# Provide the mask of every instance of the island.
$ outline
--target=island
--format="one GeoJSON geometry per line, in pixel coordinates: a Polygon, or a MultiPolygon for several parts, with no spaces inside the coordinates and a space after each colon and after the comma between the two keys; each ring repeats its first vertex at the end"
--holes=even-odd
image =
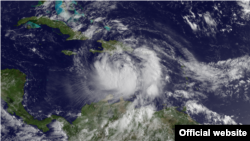
{"type": "MultiPolygon", "coordinates": [[[[104,99],[96,103],[87,104],[82,107],[80,115],[71,124],[64,118],[56,115],[52,115],[44,120],[38,120],[36,119],[26,111],[22,104],[24,92],[24,86],[26,79],[26,75],[20,71],[15,69],[6,69],[1,71],[1,97],[8,105],[7,111],[13,115],[14,113],[22,118],[25,123],[37,126],[37,128],[45,132],[49,131],[47,125],[52,122],[53,119],[63,124],[62,129],[67,135],[69,141],[92,140],[90,141],[99,140],[117,140],[117,138],[125,141],[130,140],[153,140],[170,139],[174,140],[174,126],[183,124],[188,125],[200,125],[188,115],[181,111],[176,110],[176,107],[168,107],[158,111],[153,111],[146,107],[134,108],[133,102],[123,100],[121,97],[120,101],[112,104],[107,101],[113,99],[113,95],[109,95],[104,99]]],[[[186,112],[186,107],[182,110],[186,112]]]]}
{"type": "Polygon", "coordinates": [[[103,40],[99,40],[96,42],[100,42],[102,45],[103,50],[98,50],[90,49],[90,52],[94,53],[98,52],[96,53],[100,53],[107,52],[111,54],[115,52],[123,51],[127,51],[131,52],[134,50],[131,47],[127,46],[121,42],[114,40],[105,41],[103,40]]]}
{"type": "Polygon", "coordinates": [[[66,23],[62,22],[63,21],[51,20],[50,18],[46,17],[37,17],[33,16],[33,17],[24,18],[18,21],[17,25],[15,26],[19,26],[28,22],[30,22],[40,25],[46,25],[52,28],[58,28],[62,34],[65,34],[71,36],[65,40],[85,40],[89,39],[85,36],[79,31],[75,31],[69,27],[66,23]]]}
{"type": "Polygon", "coordinates": [[[42,5],[47,1],[43,0],[39,0],[37,5],[32,5],[32,7],[37,7],[42,5]]]}
{"type": "Polygon", "coordinates": [[[60,51],[66,55],[71,56],[71,55],[75,55],[78,54],[72,51],[66,50],[64,50],[60,51]]]}
{"type": "Polygon", "coordinates": [[[29,22],[26,23],[26,25],[28,29],[35,28],[42,28],[40,26],[36,24],[29,21],[29,22]]]}
{"type": "Polygon", "coordinates": [[[38,5],[43,4],[48,0],[38,0],[38,5]]]}

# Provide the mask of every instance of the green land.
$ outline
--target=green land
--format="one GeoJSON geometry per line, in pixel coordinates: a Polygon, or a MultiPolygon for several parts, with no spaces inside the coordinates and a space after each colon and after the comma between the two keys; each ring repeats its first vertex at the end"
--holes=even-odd
{"type": "MultiPolygon", "coordinates": [[[[193,120],[186,114],[175,109],[178,107],[169,107],[159,111],[151,111],[144,107],[135,109],[133,103],[128,101],[124,101],[121,97],[120,102],[112,104],[108,103],[108,100],[113,99],[112,95],[107,96],[104,100],[88,105],[82,106],[81,113],[72,124],[70,123],[62,117],[53,115],[43,120],[37,120],[25,110],[22,104],[24,92],[24,84],[27,76],[18,70],[12,69],[6,69],[1,71],[1,97],[8,105],[7,111],[11,114],[15,114],[23,119],[25,123],[37,126],[40,129],[44,132],[49,130],[47,126],[54,119],[63,124],[62,130],[67,134],[69,140],[73,141],[88,140],[94,141],[101,140],[120,140],[124,141],[135,140],[159,140],[170,139],[174,140],[174,125],[190,124],[197,125],[198,123],[193,120]]],[[[182,110],[186,112],[186,107],[182,110]]]]}
{"type": "Polygon", "coordinates": [[[66,55],[71,56],[72,55],[76,55],[77,53],[67,50],[61,50],[63,51],[60,51],[66,55]]]}
{"type": "Polygon", "coordinates": [[[47,2],[44,0],[39,0],[37,5],[32,5],[32,7],[36,7],[40,6],[44,4],[44,2],[47,2]]]}
{"type": "Polygon", "coordinates": [[[35,28],[40,28],[40,26],[36,24],[29,21],[26,23],[26,25],[28,29],[35,28]]]}
{"type": "Polygon", "coordinates": [[[46,125],[50,123],[51,123],[52,118],[47,118],[41,121],[36,119],[26,111],[22,104],[24,92],[24,86],[26,78],[26,75],[19,71],[20,70],[10,69],[4,69],[6,70],[1,70],[1,97],[8,105],[7,111],[11,114],[15,114],[23,119],[24,122],[31,125],[35,125],[44,132],[48,131],[49,129],[46,125]]]}
{"type": "Polygon", "coordinates": [[[48,0],[38,0],[38,4],[43,4],[48,0]]]}
{"type": "Polygon", "coordinates": [[[84,36],[81,32],[77,31],[73,31],[73,29],[72,29],[63,22],[62,21],[52,20],[47,17],[37,17],[33,16],[33,17],[24,18],[18,21],[17,27],[18,26],[19,26],[28,22],[29,22],[29,21],[39,25],[46,25],[52,28],[58,28],[62,34],[65,34],[70,36],[70,37],[66,39],[69,40],[84,40],[88,39],[88,38],[84,36]]]}
{"type": "Polygon", "coordinates": [[[97,53],[107,52],[111,54],[117,51],[131,51],[132,53],[133,49],[130,47],[125,45],[121,42],[114,40],[105,41],[103,40],[99,40],[96,42],[100,42],[102,45],[103,50],[96,50],[90,49],[90,52],[94,53],[98,52],[97,53]]]}
{"type": "Polygon", "coordinates": [[[152,117],[148,117],[146,113],[142,114],[140,113],[147,112],[147,110],[135,109],[132,103],[121,99],[119,103],[110,104],[104,100],[97,103],[93,103],[89,105],[84,106],[81,111],[81,115],[71,124],[69,124],[63,120],[60,121],[64,124],[63,129],[66,133],[70,140],[74,141],[82,139],[94,141],[103,140],[121,140],[125,141],[136,140],[159,140],[170,137],[170,138],[174,139],[174,125],[183,125],[181,124],[197,125],[198,123],[192,120],[188,115],[178,111],[174,108],[167,108],[160,111],[155,112],[152,117]],[[138,132],[143,132],[145,135],[139,135],[138,132]],[[143,119],[143,121],[140,121],[140,115],[143,119]],[[123,130],[120,126],[124,126],[123,130]]]}

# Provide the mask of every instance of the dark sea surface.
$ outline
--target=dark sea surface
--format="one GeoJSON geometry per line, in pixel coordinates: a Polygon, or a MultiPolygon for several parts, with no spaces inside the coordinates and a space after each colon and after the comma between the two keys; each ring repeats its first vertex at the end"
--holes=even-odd
{"type": "MultiPolygon", "coordinates": [[[[7,69],[17,69],[26,74],[26,83],[24,89],[24,99],[23,104],[28,112],[36,118],[41,120],[52,114],[60,115],[65,118],[70,122],[74,121],[83,106],[97,101],[87,99],[88,97],[80,101],[74,101],[70,96],[71,92],[78,93],[75,95],[85,95],[84,90],[78,89],[82,81],[86,81],[82,74],[80,74],[78,68],[74,66],[73,56],[67,56],[60,51],[65,50],[77,51],[86,48],[86,52],[76,56],[82,57],[81,61],[85,72],[92,71],[91,67],[97,54],[87,52],[90,48],[98,49],[102,44],[95,42],[101,38],[104,40],[115,40],[124,39],[131,36],[138,37],[147,40],[156,39],[160,41],[165,41],[176,48],[175,52],[176,56],[181,56],[185,60],[189,60],[170,39],[165,36],[169,36],[178,43],[187,48],[200,62],[207,63],[222,61],[239,57],[246,55],[250,55],[250,24],[239,17],[237,22],[244,22],[246,26],[241,26],[233,22],[232,13],[240,13],[241,8],[234,2],[118,2],[116,10],[108,12],[103,12],[106,21],[118,19],[123,19],[124,25],[128,24],[131,31],[125,34],[117,32],[111,27],[111,31],[105,34],[95,34],[92,39],[84,41],[66,41],[69,35],[59,35],[60,31],[44,25],[36,29],[27,29],[23,26],[18,27],[14,26],[21,18],[35,16],[36,10],[30,5],[36,5],[38,2],[11,2],[1,1],[1,7],[2,16],[1,21],[1,70],[7,69]],[[183,20],[183,16],[190,14],[191,7],[193,12],[197,18],[199,13],[206,13],[208,10],[217,22],[217,29],[208,28],[203,22],[196,23],[201,27],[206,28],[207,32],[195,34],[187,23],[183,20]],[[233,30],[230,32],[219,32],[219,29],[229,24],[233,30]],[[212,7],[221,3],[221,9],[226,16],[223,16],[212,7]],[[32,52],[33,47],[39,52],[32,52]],[[28,38],[23,35],[32,35],[28,38]]],[[[219,98],[212,92],[201,91],[207,98],[198,101],[212,111],[222,115],[234,115],[234,119],[237,123],[250,124],[249,100],[247,103],[243,98],[235,100],[235,97],[227,98],[219,98]]],[[[162,60],[167,60],[167,62],[161,64],[171,68],[175,73],[171,74],[171,83],[163,88],[174,93],[177,84],[182,84],[185,79],[179,74],[181,70],[177,67],[178,63],[167,58],[161,57],[162,60]]],[[[160,110],[164,107],[163,104],[167,100],[168,105],[179,107],[177,110],[181,111],[188,99],[181,99],[172,97],[162,93],[151,102],[160,110]]],[[[190,116],[202,125],[205,121],[205,115],[200,114],[190,116]]],[[[89,19],[85,18],[80,21],[87,25],[90,24],[89,19]]],[[[84,6],[91,2],[78,2],[85,9],[89,8],[84,6]]],[[[11,129],[10,135],[15,136],[15,130],[11,129]]],[[[97,23],[101,28],[106,25],[102,23],[97,23]]],[[[246,72],[246,81],[249,77],[249,72],[246,72]]],[[[194,78],[189,81],[199,83],[194,78]]],[[[130,101],[135,100],[131,97],[130,101]]],[[[49,135],[51,131],[45,134],[49,135]]],[[[140,45],[140,40],[137,45],[140,45]]],[[[5,105],[4,109],[8,108],[5,105]]],[[[143,40],[141,44],[144,44],[143,40]]]]}

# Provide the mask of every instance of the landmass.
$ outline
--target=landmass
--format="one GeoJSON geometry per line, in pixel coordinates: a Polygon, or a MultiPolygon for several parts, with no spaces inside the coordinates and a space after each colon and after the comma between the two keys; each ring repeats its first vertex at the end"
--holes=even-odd
{"type": "Polygon", "coordinates": [[[135,109],[133,103],[128,101],[124,101],[121,97],[120,102],[112,104],[108,104],[108,100],[103,100],[99,102],[84,106],[81,111],[81,115],[74,121],[70,125],[64,118],[58,117],[57,120],[63,124],[63,129],[68,136],[68,140],[72,141],[89,140],[93,141],[104,140],[120,140],[124,141],[133,140],[160,140],[169,138],[174,140],[174,129],[175,125],[198,125],[198,123],[193,120],[186,114],[182,112],[177,111],[176,107],[172,107],[166,108],[162,110],[151,113],[152,111],[146,108],[135,109]],[[138,134],[143,133],[145,134],[138,134]]]}
{"type": "Polygon", "coordinates": [[[84,40],[88,39],[87,37],[83,35],[80,31],[75,31],[68,26],[67,27],[66,23],[62,22],[63,21],[52,20],[47,17],[37,17],[33,16],[33,17],[24,18],[18,21],[18,24],[15,26],[19,26],[26,23],[30,21],[30,22],[40,25],[46,25],[52,28],[58,28],[62,34],[65,34],[70,36],[70,37],[66,39],[69,40],[84,40]]]}
{"type": "Polygon", "coordinates": [[[39,25],[29,21],[26,23],[26,25],[28,29],[35,28],[41,28],[39,25]]]}
{"type": "Polygon", "coordinates": [[[27,112],[22,104],[24,92],[24,86],[26,79],[26,75],[18,70],[14,69],[4,69],[6,70],[1,70],[1,97],[7,104],[8,107],[6,111],[13,115],[14,114],[22,118],[24,122],[31,125],[35,125],[41,130],[44,132],[48,131],[49,129],[46,125],[52,122],[52,118],[47,118],[43,120],[40,120],[34,119],[34,117],[27,112]]]}
{"type": "Polygon", "coordinates": [[[47,1],[45,0],[39,0],[38,2],[38,6],[39,6],[45,3],[47,1]]]}
{"type": "Polygon", "coordinates": [[[103,43],[102,44],[102,46],[103,50],[98,50],[90,49],[90,52],[94,53],[98,52],[97,53],[107,52],[111,54],[115,52],[124,51],[131,51],[132,53],[133,49],[130,47],[125,45],[121,42],[114,40],[105,41],[103,40],[98,40],[97,42],[103,43]]]}
{"type": "Polygon", "coordinates": [[[182,111],[184,112],[188,111],[186,109],[186,106],[184,106],[182,111]]]}
{"type": "MultiPolygon", "coordinates": [[[[121,140],[125,141],[130,140],[159,140],[170,139],[174,140],[174,126],[184,124],[197,125],[199,124],[192,119],[185,113],[177,111],[175,107],[171,107],[165,108],[159,111],[155,111],[147,107],[135,108],[132,102],[124,101],[122,97],[119,102],[112,104],[108,103],[108,100],[112,99],[113,95],[108,95],[105,99],[95,103],[88,104],[82,107],[80,116],[77,117],[76,120],[70,123],[62,117],[54,115],[43,120],[37,120],[25,110],[22,104],[24,92],[24,86],[26,79],[26,75],[18,70],[14,69],[6,69],[1,71],[1,97],[8,105],[7,111],[11,114],[15,114],[21,117],[25,123],[37,126],[41,130],[45,132],[49,130],[47,126],[53,119],[63,124],[62,129],[67,135],[69,140],[73,141],[88,140],[94,141],[95,140],[121,140]]],[[[182,110],[186,112],[186,107],[182,110]]]]}
{"type": "Polygon", "coordinates": [[[71,56],[72,55],[76,55],[77,53],[67,50],[61,50],[63,51],[60,51],[66,55],[71,56]]]}
{"type": "Polygon", "coordinates": [[[32,5],[32,7],[36,7],[40,6],[44,4],[44,2],[47,2],[44,0],[39,0],[37,5],[32,5]]]}

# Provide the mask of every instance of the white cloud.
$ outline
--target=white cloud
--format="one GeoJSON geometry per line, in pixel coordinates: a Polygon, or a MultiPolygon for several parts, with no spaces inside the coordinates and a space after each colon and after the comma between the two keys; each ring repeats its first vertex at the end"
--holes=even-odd
{"type": "Polygon", "coordinates": [[[142,62],[140,66],[142,67],[141,70],[142,74],[141,75],[142,84],[143,84],[142,90],[146,90],[147,95],[153,96],[157,96],[159,94],[161,85],[162,74],[162,70],[160,62],[160,58],[158,58],[155,52],[146,48],[136,48],[134,52],[135,55],[140,57],[141,59],[142,57],[142,62]]]}
{"type": "Polygon", "coordinates": [[[187,109],[187,113],[190,115],[195,114],[195,115],[200,114],[204,114],[206,119],[207,120],[203,123],[206,124],[220,124],[221,121],[224,124],[237,124],[230,116],[226,115],[224,116],[210,110],[208,108],[201,104],[199,104],[195,101],[188,101],[186,104],[187,109]]]}
{"type": "Polygon", "coordinates": [[[102,89],[107,90],[115,90],[115,92],[119,95],[129,95],[134,93],[136,89],[138,73],[134,67],[129,56],[121,55],[114,55],[110,57],[110,55],[105,53],[103,53],[98,56],[100,60],[96,61],[94,64],[96,76],[95,78],[99,84],[102,89]]]}
{"type": "Polygon", "coordinates": [[[244,18],[246,18],[250,13],[250,1],[248,0],[240,0],[242,1],[237,1],[238,5],[242,7],[243,8],[242,11],[244,12],[242,16],[244,18]]]}
{"type": "Polygon", "coordinates": [[[90,39],[92,38],[95,33],[96,32],[97,32],[98,27],[93,25],[91,25],[83,34],[90,39]]]}
{"type": "Polygon", "coordinates": [[[208,82],[212,85],[211,89],[214,90],[218,88],[223,85],[225,86],[227,84],[234,80],[238,80],[245,77],[244,75],[245,71],[249,72],[250,70],[249,65],[250,67],[250,57],[248,56],[244,56],[239,58],[233,59],[229,59],[225,61],[220,61],[216,63],[204,64],[206,63],[200,63],[196,61],[192,61],[188,62],[182,61],[182,62],[186,67],[185,69],[186,75],[194,79],[198,80],[202,82],[208,82]]]}
{"type": "Polygon", "coordinates": [[[107,120],[103,120],[102,125],[106,124],[107,126],[103,126],[102,130],[97,130],[95,129],[91,131],[84,129],[76,136],[71,139],[74,140],[91,140],[92,137],[97,135],[101,133],[100,132],[104,131],[106,137],[101,140],[104,140],[121,141],[125,139],[131,139],[134,135],[136,138],[136,140],[150,141],[155,139],[162,140],[166,140],[166,137],[167,139],[172,141],[173,139],[173,135],[168,132],[157,132],[158,128],[160,130],[166,129],[164,131],[169,128],[167,123],[162,123],[159,118],[154,115],[155,111],[154,107],[150,105],[136,109],[135,109],[133,104],[130,104],[126,106],[126,112],[118,119],[113,121],[109,121],[108,124],[107,124],[107,120]]]}
{"type": "Polygon", "coordinates": [[[195,23],[190,22],[190,19],[189,21],[188,16],[185,16],[182,18],[186,19],[186,20],[192,29],[193,31],[197,31],[198,27],[195,23]]]}
{"type": "Polygon", "coordinates": [[[109,25],[112,29],[116,29],[117,31],[117,32],[121,33],[127,30],[128,30],[128,26],[125,26],[121,21],[117,20],[112,20],[108,22],[107,25],[109,25]]]}
{"type": "Polygon", "coordinates": [[[207,12],[202,16],[204,16],[205,22],[210,26],[214,26],[215,27],[217,25],[215,21],[211,16],[209,12],[207,12]]]}
{"type": "Polygon", "coordinates": [[[30,125],[25,124],[22,120],[18,119],[14,116],[11,115],[5,111],[6,110],[2,108],[4,106],[1,106],[1,138],[3,140],[16,140],[21,141],[32,140],[36,140],[36,141],[52,139],[50,140],[62,140],[62,141],[67,139],[66,134],[62,131],[61,127],[63,126],[58,126],[54,125],[57,123],[53,123],[52,126],[53,132],[51,132],[49,138],[38,129],[30,125]],[[13,134],[15,135],[10,136],[8,135],[13,134]],[[9,133],[12,132],[14,133],[9,133]]]}
{"type": "Polygon", "coordinates": [[[106,18],[102,17],[97,17],[99,18],[94,19],[94,22],[97,22],[102,21],[106,18]]]}
{"type": "Polygon", "coordinates": [[[141,61],[140,63],[136,63],[130,56],[126,54],[114,53],[113,55],[109,55],[104,53],[99,54],[97,60],[94,64],[95,71],[94,72],[94,79],[99,86],[98,87],[103,90],[108,90],[113,91],[115,99],[122,97],[128,97],[133,94],[138,90],[142,90],[141,94],[144,96],[154,97],[158,95],[160,91],[162,75],[160,63],[159,62],[160,60],[153,51],[145,48],[136,48],[132,54],[138,57],[141,61]]]}

